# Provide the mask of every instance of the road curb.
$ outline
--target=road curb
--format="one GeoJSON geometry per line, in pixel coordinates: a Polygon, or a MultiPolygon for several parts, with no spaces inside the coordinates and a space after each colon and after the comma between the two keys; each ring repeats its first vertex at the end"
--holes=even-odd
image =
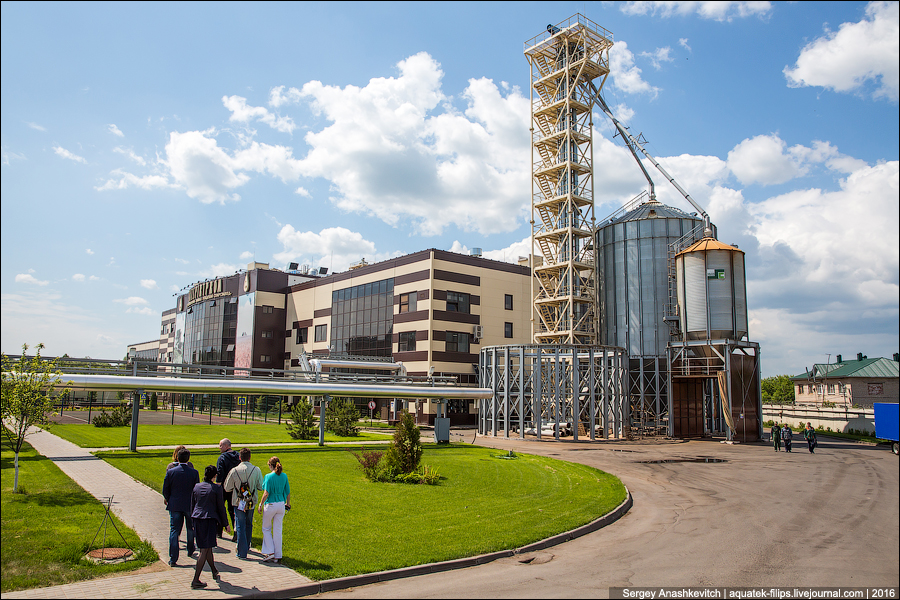
{"type": "Polygon", "coordinates": [[[611,512],[587,524],[574,529],[516,549],[500,551],[476,556],[385,571],[314,582],[297,587],[270,592],[262,592],[244,595],[248,598],[294,598],[405,578],[465,568],[487,563],[500,559],[542,550],[577,538],[596,531],[613,523],[626,514],[633,505],[633,498],[626,486],[626,499],[611,512]]]}

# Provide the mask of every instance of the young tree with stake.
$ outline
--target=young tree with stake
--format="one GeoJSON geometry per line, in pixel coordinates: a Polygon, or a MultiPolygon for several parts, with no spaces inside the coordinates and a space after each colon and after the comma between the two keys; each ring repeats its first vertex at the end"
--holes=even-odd
{"type": "Polygon", "coordinates": [[[0,408],[3,424],[3,440],[15,454],[15,467],[14,492],[18,492],[19,470],[19,454],[27,436],[36,431],[28,431],[34,425],[46,425],[50,424],[49,415],[53,409],[55,398],[68,389],[73,382],[60,383],[62,373],[57,368],[57,360],[47,361],[41,359],[40,352],[45,346],[38,343],[36,356],[30,358],[26,356],[28,345],[23,343],[22,354],[17,361],[10,360],[6,355],[2,355],[2,404],[0,408]]]}

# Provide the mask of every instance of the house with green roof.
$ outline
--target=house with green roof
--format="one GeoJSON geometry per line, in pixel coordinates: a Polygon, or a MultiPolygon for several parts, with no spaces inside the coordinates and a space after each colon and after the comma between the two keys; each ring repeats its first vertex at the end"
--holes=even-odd
{"type": "Polygon", "coordinates": [[[827,403],[840,407],[854,407],[871,408],[875,402],[900,403],[900,354],[895,353],[893,359],[883,358],[870,359],[860,353],[855,360],[843,360],[841,355],[837,355],[837,362],[825,364],[819,363],[806,372],[791,378],[795,388],[795,403],[800,404],[821,406],[827,403]]]}

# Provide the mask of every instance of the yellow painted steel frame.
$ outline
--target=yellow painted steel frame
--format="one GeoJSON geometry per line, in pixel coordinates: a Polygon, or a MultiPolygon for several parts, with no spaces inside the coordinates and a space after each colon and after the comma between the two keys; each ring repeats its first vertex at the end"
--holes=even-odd
{"type": "Polygon", "coordinates": [[[532,165],[532,256],[538,248],[544,263],[533,265],[533,300],[538,319],[532,334],[535,343],[590,345],[598,343],[594,237],[595,224],[593,184],[592,124],[593,92],[590,85],[598,79],[597,91],[601,89],[609,73],[609,49],[613,44],[612,34],[579,13],[525,42],[525,55],[531,67],[532,165]]]}

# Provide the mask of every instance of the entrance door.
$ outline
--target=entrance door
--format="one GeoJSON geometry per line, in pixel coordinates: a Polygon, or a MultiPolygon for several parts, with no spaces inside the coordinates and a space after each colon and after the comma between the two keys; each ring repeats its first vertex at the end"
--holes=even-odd
{"type": "Polygon", "coordinates": [[[696,378],[673,378],[672,388],[673,404],[673,415],[669,418],[673,419],[674,436],[681,438],[693,438],[700,437],[704,434],[703,417],[704,379],[696,378]]]}

